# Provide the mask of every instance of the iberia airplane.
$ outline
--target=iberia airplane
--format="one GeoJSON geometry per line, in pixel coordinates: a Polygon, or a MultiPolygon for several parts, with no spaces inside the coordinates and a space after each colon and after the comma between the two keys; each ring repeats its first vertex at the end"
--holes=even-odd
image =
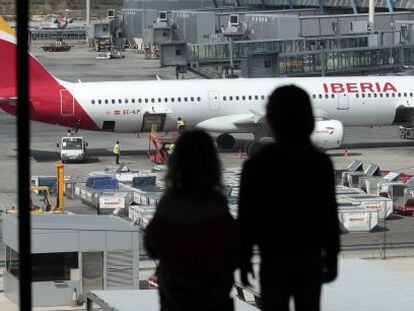
{"type": "MultiPolygon", "coordinates": [[[[256,141],[269,135],[264,116],[265,105],[269,95],[278,85],[295,84],[306,90],[312,98],[316,124],[312,139],[320,147],[326,149],[340,147],[343,137],[343,127],[360,126],[412,125],[414,120],[414,97],[411,78],[399,77],[358,77],[282,78],[194,80],[139,81],[71,83],[58,79],[48,72],[34,57],[30,55],[30,107],[32,120],[74,128],[97,131],[129,132],[134,133],[151,130],[151,125],[156,124],[159,131],[175,130],[177,117],[183,118],[188,125],[198,127],[212,132],[221,133],[217,140],[219,147],[231,147],[235,144],[231,133],[254,133],[256,141]]],[[[16,69],[15,64],[16,40],[14,32],[0,16],[0,109],[9,114],[16,115],[16,69]]]]}

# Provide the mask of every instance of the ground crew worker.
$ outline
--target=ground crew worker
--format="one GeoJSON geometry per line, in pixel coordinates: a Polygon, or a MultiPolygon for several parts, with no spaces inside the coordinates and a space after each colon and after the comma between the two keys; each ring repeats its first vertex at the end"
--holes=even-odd
{"type": "Polygon", "coordinates": [[[169,147],[168,152],[169,156],[170,154],[171,156],[174,151],[175,147],[175,143],[172,143],[169,147]]]}
{"type": "Polygon", "coordinates": [[[178,117],[176,122],[177,126],[177,132],[180,133],[181,133],[181,131],[185,125],[185,121],[180,117],[178,117]]]}
{"type": "Polygon", "coordinates": [[[72,132],[69,128],[69,130],[67,130],[67,132],[66,136],[71,137],[72,136],[72,132]]]}
{"type": "Polygon", "coordinates": [[[118,140],[114,146],[113,151],[113,152],[115,156],[115,160],[117,165],[119,164],[120,151],[120,147],[119,142],[118,140]]]}

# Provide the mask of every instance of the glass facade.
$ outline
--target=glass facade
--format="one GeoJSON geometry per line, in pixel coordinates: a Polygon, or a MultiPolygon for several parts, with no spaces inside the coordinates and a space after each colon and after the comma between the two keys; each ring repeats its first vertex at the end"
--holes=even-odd
{"type": "Polygon", "coordinates": [[[338,49],[361,48],[368,46],[368,36],[352,36],[350,37],[340,37],[336,38],[328,37],[324,38],[306,39],[302,38],[298,39],[284,40],[259,40],[237,41],[232,42],[231,47],[229,42],[220,42],[197,44],[193,44],[189,43],[187,46],[188,50],[188,62],[212,62],[229,61],[230,57],[230,49],[232,52],[234,61],[239,61],[250,54],[259,53],[297,53],[309,51],[313,51],[338,49]]]}
{"type": "Polygon", "coordinates": [[[347,71],[366,68],[378,68],[379,65],[383,68],[407,65],[412,65],[414,61],[414,47],[407,46],[403,47],[397,47],[365,48],[361,48],[342,50],[333,50],[319,51],[299,53],[283,54],[279,56],[280,74],[283,75],[302,73],[323,72],[325,73],[343,71],[347,71]]]}

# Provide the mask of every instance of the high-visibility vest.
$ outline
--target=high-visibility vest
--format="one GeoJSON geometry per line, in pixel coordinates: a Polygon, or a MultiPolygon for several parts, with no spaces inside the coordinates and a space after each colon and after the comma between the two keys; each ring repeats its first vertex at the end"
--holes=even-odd
{"type": "Polygon", "coordinates": [[[120,148],[119,144],[115,144],[114,146],[113,153],[115,154],[119,154],[120,152],[120,148]]]}
{"type": "Polygon", "coordinates": [[[184,126],[185,124],[184,120],[177,120],[177,127],[184,126]]]}
{"type": "Polygon", "coordinates": [[[170,145],[168,150],[168,154],[170,154],[170,155],[174,152],[175,146],[174,142],[173,144],[170,145]]]}

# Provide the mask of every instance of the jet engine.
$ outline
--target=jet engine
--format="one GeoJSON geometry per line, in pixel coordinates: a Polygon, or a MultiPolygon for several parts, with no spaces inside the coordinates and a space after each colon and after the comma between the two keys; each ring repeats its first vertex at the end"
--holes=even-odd
{"type": "Polygon", "coordinates": [[[311,136],[312,142],[318,147],[325,150],[339,148],[342,143],[344,132],[343,126],[341,122],[336,120],[327,120],[325,121],[316,121],[314,130],[311,136]]]}

